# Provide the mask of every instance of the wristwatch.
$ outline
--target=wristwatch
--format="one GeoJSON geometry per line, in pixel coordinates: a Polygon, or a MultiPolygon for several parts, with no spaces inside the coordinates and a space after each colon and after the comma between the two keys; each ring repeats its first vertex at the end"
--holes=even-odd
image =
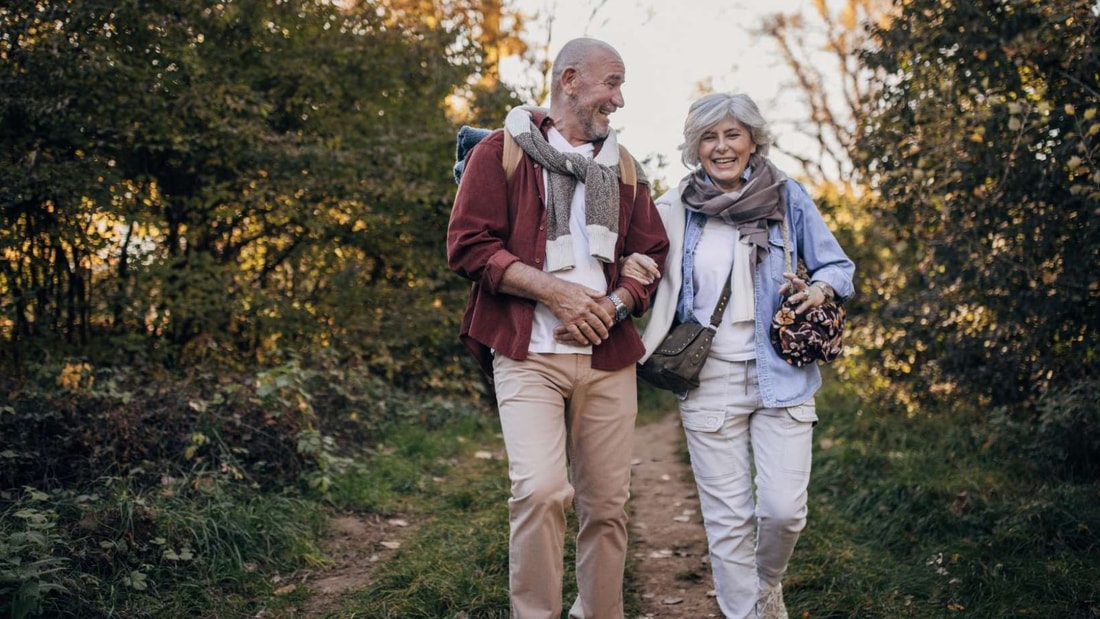
{"type": "Polygon", "coordinates": [[[615,314],[614,319],[616,323],[623,321],[629,316],[629,310],[625,304],[620,298],[620,297],[613,292],[607,295],[608,299],[612,302],[615,310],[615,314]]]}

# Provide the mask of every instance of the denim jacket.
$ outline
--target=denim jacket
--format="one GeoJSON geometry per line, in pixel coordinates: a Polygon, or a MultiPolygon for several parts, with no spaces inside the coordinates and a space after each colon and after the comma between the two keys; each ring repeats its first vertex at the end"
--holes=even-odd
{"type": "MultiPolygon", "coordinates": [[[[760,392],[766,407],[788,407],[803,403],[811,399],[821,385],[821,375],[816,363],[799,368],[789,364],[778,355],[770,343],[770,323],[781,301],[779,288],[785,281],[784,249],[782,227],[777,224],[769,226],[769,251],[754,273],[755,347],[760,392]]],[[[699,322],[693,311],[694,288],[692,282],[695,253],[706,219],[705,215],[686,210],[680,200],[678,189],[673,189],[657,200],[658,208],[671,236],[682,229],[681,243],[672,242],[674,250],[679,244],[681,251],[670,251],[664,270],[667,280],[678,283],[674,313],[670,304],[672,290],[658,288],[653,315],[643,337],[649,355],[674,322],[699,322]],[[680,271],[670,278],[672,268],[680,271]],[[649,334],[652,328],[662,335],[649,334]]],[[[788,229],[793,252],[792,265],[802,258],[809,272],[811,281],[820,281],[830,285],[841,302],[854,294],[853,278],[855,266],[840,246],[804,187],[790,178],[786,184],[788,229]]]]}

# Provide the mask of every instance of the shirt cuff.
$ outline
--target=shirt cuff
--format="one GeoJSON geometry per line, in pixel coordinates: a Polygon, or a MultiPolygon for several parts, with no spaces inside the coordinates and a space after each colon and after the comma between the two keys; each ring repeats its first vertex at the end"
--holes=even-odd
{"type": "Polygon", "coordinates": [[[482,279],[482,283],[488,290],[492,294],[499,294],[500,285],[502,285],[504,272],[514,263],[520,261],[520,258],[507,250],[501,249],[490,258],[483,273],[482,279]]]}

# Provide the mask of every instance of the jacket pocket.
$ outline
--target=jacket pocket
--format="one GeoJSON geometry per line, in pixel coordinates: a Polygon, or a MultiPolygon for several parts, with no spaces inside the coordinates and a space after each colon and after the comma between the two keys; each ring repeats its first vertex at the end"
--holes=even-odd
{"type": "MultiPolygon", "coordinates": [[[[765,262],[768,268],[768,273],[773,280],[781,283],[786,281],[783,275],[785,271],[785,261],[784,248],[782,238],[776,239],[769,236],[768,246],[770,250],[765,262]]],[[[792,265],[792,271],[795,266],[792,265]]]]}

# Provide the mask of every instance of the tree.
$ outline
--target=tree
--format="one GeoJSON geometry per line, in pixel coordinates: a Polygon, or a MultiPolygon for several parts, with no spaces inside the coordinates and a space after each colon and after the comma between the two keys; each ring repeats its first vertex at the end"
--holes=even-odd
{"type": "Polygon", "coordinates": [[[815,0],[813,13],[774,14],[765,19],[756,32],[774,41],[791,76],[789,86],[802,104],[801,114],[792,122],[779,122],[810,138],[814,150],[796,152],[782,146],[785,142],[781,134],[776,148],[801,163],[800,177],[808,183],[817,204],[846,252],[856,264],[855,296],[846,302],[847,320],[844,358],[833,366],[844,379],[854,381],[877,398],[886,383],[874,370],[879,360],[878,344],[883,341],[880,313],[891,303],[898,271],[905,270],[889,232],[876,215],[878,197],[859,162],[866,142],[867,119],[885,83],[883,71],[876,71],[861,60],[860,54],[874,44],[870,26],[888,24],[892,11],[888,0],[815,0]]]}
{"type": "Polygon", "coordinates": [[[815,0],[813,18],[808,18],[802,13],[787,14],[777,13],[766,18],[758,31],[777,43],[781,59],[794,76],[792,86],[800,93],[807,115],[793,123],[794,130],[810,137],[817,150],[811,154],[782,150],[801,164],[804,173],[814,186],[834,185],[844,194],[856,195],[864,190],[860,170],[852,166],[863,139],[861,133],[866,127],[863,121],[882,84],[860,60],[860,54],[870,42],[869,25],[886,22],[890,7],[888,0],[843,0],[839,2],[815,0]]]}
{"type": "MultiPolygon", "coordinates": [[[[972,2],[906,0],[897,2],[898,16],[875,31],[880,48],[865,57],[869,67],[885,76],[883,92],[864,122],[861,167],[881,197],[878,221],[891,230],[904,266],[882,316],[881,366],[892,379],[900,379],[924,396],[968,399],[1015,410],[1037,426],[1044,403],[1071,393],[1096,395],[1100,333],[1100,229],[1097,206],[1100,195],[1100,54],[1095,45],[1100,26],[1095,2],[1080,0],[987,0],[972,2]]],[[[1093,403],[1069,413],[1071,425],[1097,419],[1093,403]]]]}
{"type": "Polygon", "coordinates": [[[152,2],[122,5],[94,0],[61,3],[25,0],[0,7],[0,158],[0,201],[4,206],[0,243],[0,332],[9,364],[20,355],[75,354],[114,360],[153,358],[173,363],[217,355],[245,359],[277,350],[343,345],[396,376],[422,376],[440,365],[432,356],[448,349],[462,288],[447,273],[441,246],[454,185],[449,175],[454,129],[444,102],[480,68],[482,49],[470,33],[481,5],[474,2],[364,2],[348,7],[322,2],[152,2]]]}

